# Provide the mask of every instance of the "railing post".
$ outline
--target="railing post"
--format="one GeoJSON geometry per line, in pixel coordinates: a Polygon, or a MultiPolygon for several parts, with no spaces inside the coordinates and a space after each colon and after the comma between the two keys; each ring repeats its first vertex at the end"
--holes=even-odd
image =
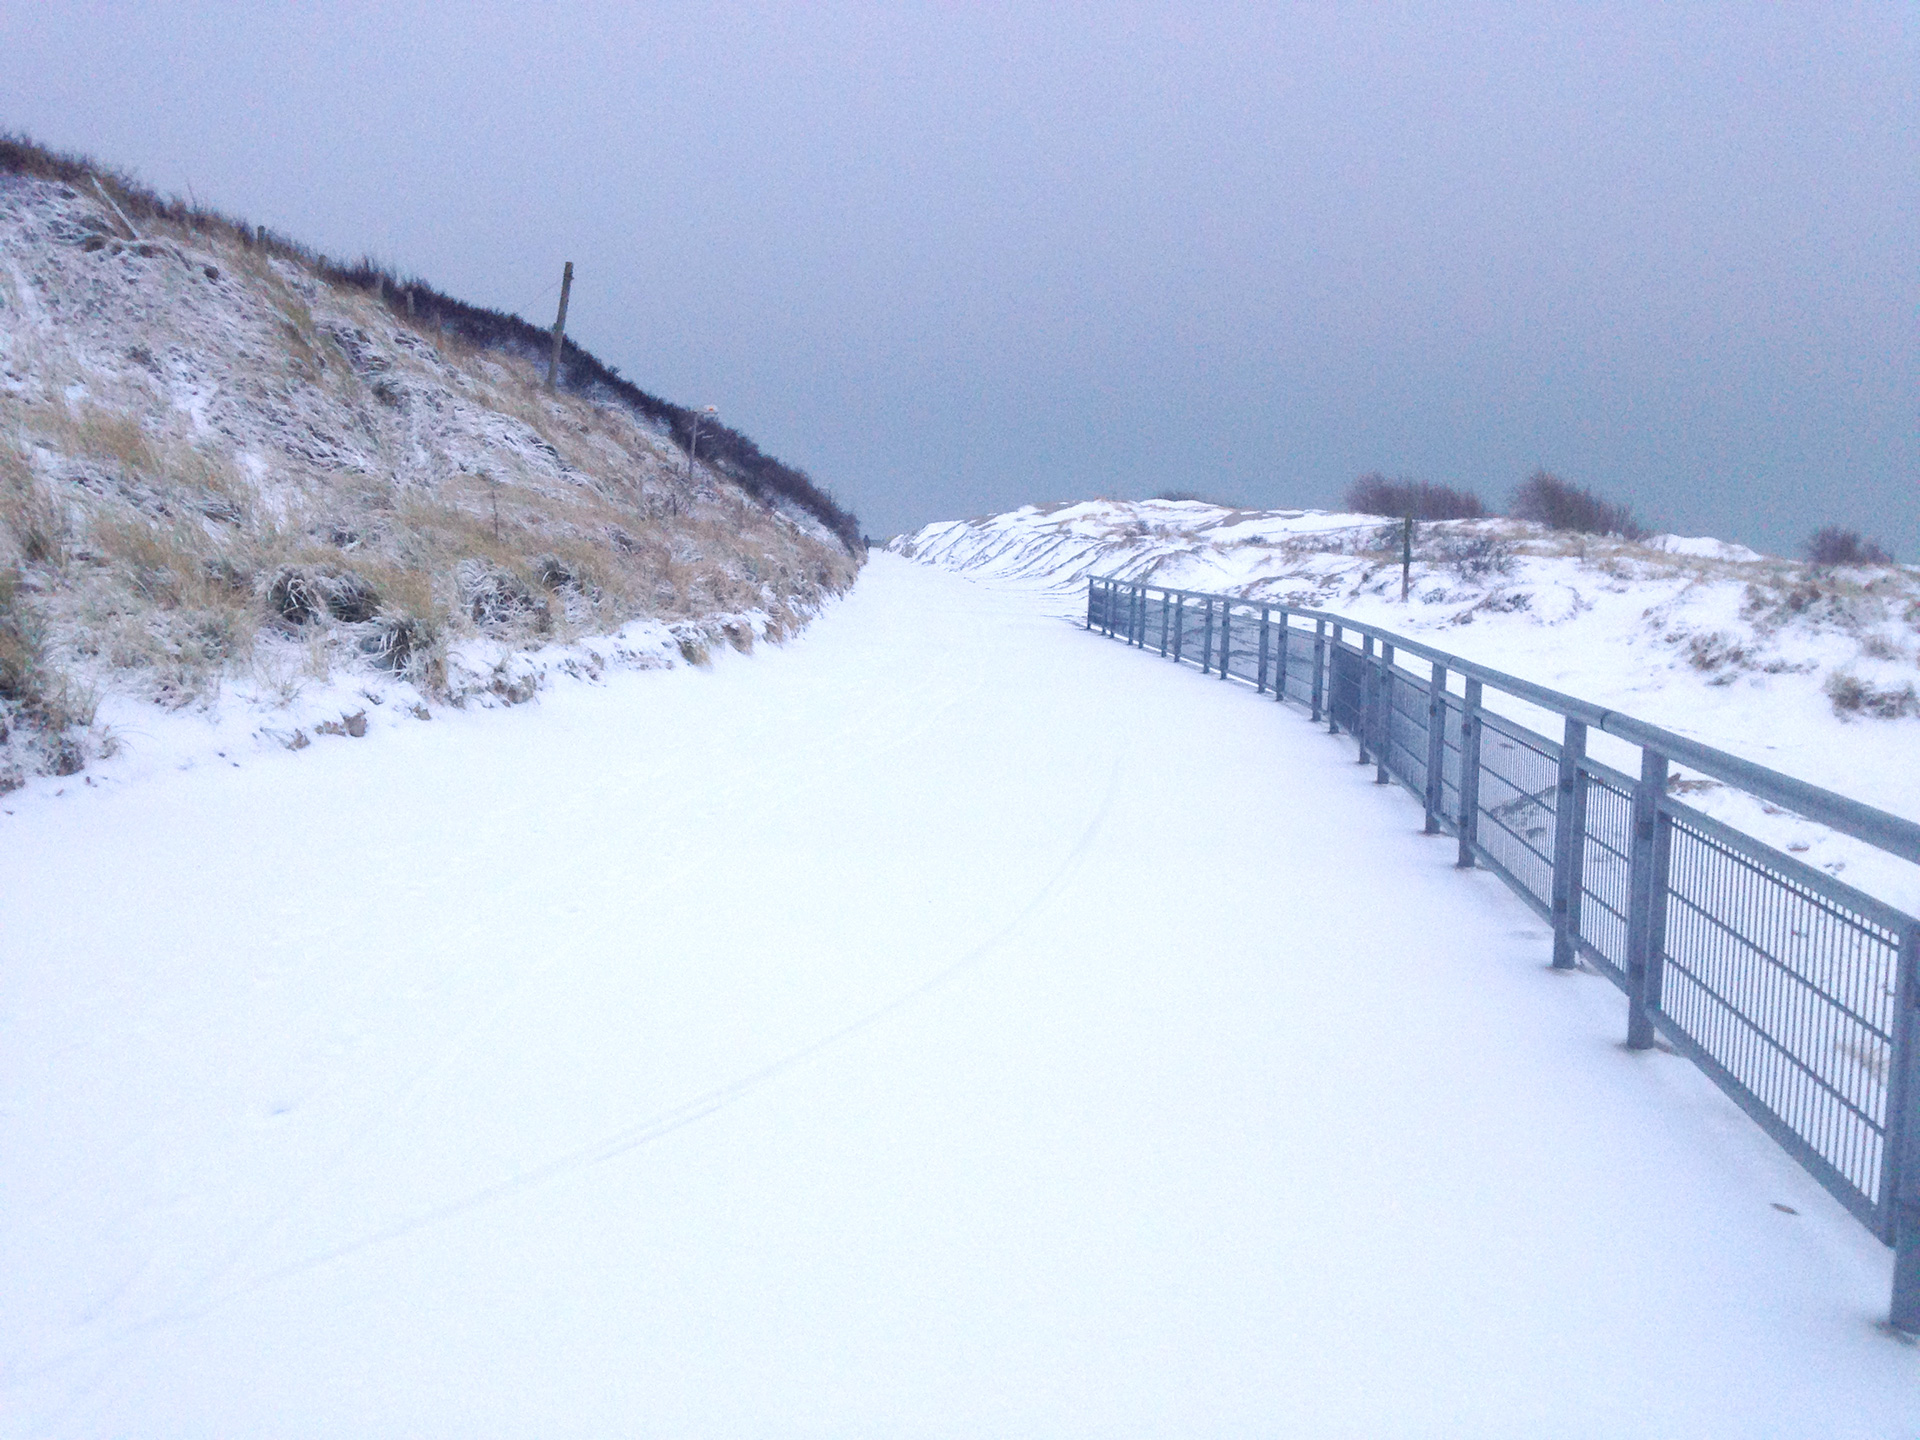
{"type": "Polygon", "coordinates": [[[1221,605],[1221,640],[1219,656],[1219,678],[1224,681],[1229,678],[1231,658],[1231,600],[1223,598],[1221,605]]]}
{"type": "Polygon", "coordinates": [[[1269,670],[1270,634],[1271,626],[1270,607],[1262,606],[1261,611],[1261,619],[1258,660],[1257,694],[1265,693],[1269,670]]]}
{"type": "Polygon", "coordinates": [[[1311,721],[1317,723],[1322,720],[1326,663],[1326,622],[1321,619],[1315,619],[1314,664],[1311,691],[1311,721]]]}
{"type": "Polygon", "coordinates": [[[1907,925],[1902,936],[1897,977],[1883,1181],[1890,1208],[1888,1238],[1895,1251],[1889,1323],[1901,1331],[1920,1335],[1920,925],[1907,925]]]}
{"type": "Polygon", "coordinates": [[[1185,595],[1183,591],[1176,599],[1174,636],[1172,658],[1179,663],[1182,658],[1185,625],[1184,614],[1185,595]]]}
{"type": "Polygon", "coordinates": [[[1393,718],[1393,668],[1395,648],[1392,644],[1382,642],[1377,663],[1378,677],[1376,687],[1374,724],[1376,773],[1375,784],[1387,784],[1391,780],[1387,763],[1390,757],[1391,733],[1393,718]]]}
{"type": "Polygon", "coordinates": [[[1444,797],[1445,726],[1448,671],[1444,665],[1433,663],[1429,685],[1424,831],[1428,834],[1440,834],[1444,797]]]}
{"type": "Polygon", "coordinates": [[[1325,708],[1329,734],[1338,734],[1336,682],[1336,671],[1339,659],[1343,627],[1336,622],[1331,624],[1329,643],[1326,649],[1326,701],[1325,708]]]}
{"type": "Polygon", "coordinates": [[[1168,654],[1169,630],[1169,623],[1171,612],[1172,598],[1170,594],[1163,590],[1159,649],[1161,657],[1165,658],[1168,654]]]}
{"type": "Polygon", "coordinates": [[[1478,792],[1480,773],[1483,683],[1478,679],[1470,677],[1465,681],[1462,713],[1459,794],[1457,867],[1472,868],[1476,864],[1475,849],[1477,842],[1478,792]]]}
{"type": "Polygon", "coordinates": [[[1092,631],[1094,620],[1094,598],[1099,581],[1089,576],[1088,583],[1087,613],[1085,629],[1092,631]]]}
{"type": "Polygon", "coordinates": [[[1587,724],[1569,717],[1565,722],[1559,765],[1555,810],[1556,822],[1552,877],[1553,969],[1573,969],[1577,960],[1583,880],[1587,778],[1583,765],[1586,756],[1587,724]]]}
{"type": "Polygon", "coordinates": [[[1133,585],[1130,590],[1130,643],[1135,648],[1144,648],[1145,614],[1145,590],[1143,585],[1133,585]]]}
{"type": "Polygon", "coordinates": [[[1203,642],[1203,658],[1202,669],[1203,675],[1211,673],[1213,632],[1214,626],[1212,596],[1207,596],[1206,601],[1203,642]]]}
{"type": "Polygon", "coordinates": [[[1644,747],[1640,780],[1633,789],[1632,806],[1627,973],[1630,1006],[1628,1048],[1645,1050],[1654,1044],[1653,1016],[1660,1007],[1667,881],[1668,823],[1662,809],[1668,774],[1667,756],[1644,747]]]}
{"type": "Polygon", "coordinates": [[[1278,633],[1278,651],[1274,689],[1276,701],[1281,703],[1285,701],[1289,658],[1288,653],[1290,646],[1290,617],[1284,606],[1280,613],[1280,625],[1278,633]]]}
{"type": "Polygon", "coordinates": [[[1374,659],[1375,638],[1369,633],[1362,637],[1360,664],[1360,701],[1353,730],[1357,746],[1357,763],[1364,765],[1369,762],[1369,743],[1373,737],[1373,711],[1377,681],[1374,659]]]}

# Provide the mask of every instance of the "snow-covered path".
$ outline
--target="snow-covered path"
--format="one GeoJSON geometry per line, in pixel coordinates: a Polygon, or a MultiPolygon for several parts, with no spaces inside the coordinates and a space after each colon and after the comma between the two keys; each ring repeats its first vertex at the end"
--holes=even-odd
{"type": "Polygon", "coordinates": [[[1415,806],[1292,711],[1064,626],[1024,598],[878,555],[852,596],[789,648],[684,671],[555,688],[540,703],[37,804],[0,823],[0,1435],[1896,1436],[1920,1432],[1920,1353],[1880,1333],[1889,1257],[1681,1060],[1622,1050],[1622,1002],[1602,980],[1550,972],[1546,930],[1489,876],[1454,871],[1451,841],[1421,837],[1415,806]]]}

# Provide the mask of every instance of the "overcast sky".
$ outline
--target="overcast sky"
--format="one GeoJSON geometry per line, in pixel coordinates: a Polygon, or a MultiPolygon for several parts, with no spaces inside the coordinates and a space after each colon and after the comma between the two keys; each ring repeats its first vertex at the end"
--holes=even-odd
{"type": "Polygon", "coordinates": [[[1920,8],[1910,5],[1240,6],[191,3],[90,5],[27,0],[0,6],[0,125],[117,165],[149,182],[343,255],[367,252],[465,299],[551,323],[562,260],[577,262],[569,333],[649,390],[705,405],[833,490],[876,535],[1038,500],[1190,489],[1259,505],[1328,505],[1363,471],[1469,486],[1497,505],[1537,466],[1630,502],[1654,526],[1790,550],[1819,522],[1845,522],[1920,560],[1920,8]]]}

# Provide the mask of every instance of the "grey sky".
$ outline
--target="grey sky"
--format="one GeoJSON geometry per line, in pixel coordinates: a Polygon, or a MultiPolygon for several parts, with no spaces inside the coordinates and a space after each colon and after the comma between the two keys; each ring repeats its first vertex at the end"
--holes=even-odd
{"type": "Polygon", "coordinates": [[[1038,500],[1190,488],[1258,504],[1326,504],[1366,469],[1472,486],[1497,503],[1539,464],[1629,502],[1655,525],[1787,549],[1827,519],[1857,526],[1920,560],[1920,12],[1910,5],[1282,6],[75,4],[36,0],[0,12],[0,122],[342,255],[369,252],[464,298],[550,323],[561,260],[577,264],[570,333],[649,390],[705,404],[853,504],[872,534],[1038,500]]]}

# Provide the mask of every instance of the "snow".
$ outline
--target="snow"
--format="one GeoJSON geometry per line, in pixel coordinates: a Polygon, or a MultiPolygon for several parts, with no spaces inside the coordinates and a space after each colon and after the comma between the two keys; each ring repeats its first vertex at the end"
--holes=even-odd
{"type": "Polygon", "coordinates": [[[883,557],[798,641],[696,667],[555,681],[531,704],[407,725],[26,800],[0,839],[0,1434],[365,1435],[1893,1435],[1920,1415],[1920,1353],[1883,1333],[1889,1255],[1683,1060],[1622,1050],[1623,1007],[1604,980],[1550,971],[1547,932],[1491,875],[1457,872],[1409,800],[1288,709],[1063,625],[1034,594],[883,557]]]}
{"type": "MultiPolygon", "coordinates": [[[[1422,525],[1408,600],[1402,602],[1399,530],[1376,517],[1308,511],[1244,511],[1191,502],[1097,500],[936,524],[890,543],[895,552],[962,574],[1028,588],[1063,615],[1085,615],[1085,577],[1107,575],[1339,613],[1646,721],[1905,817],[1920,821],[1920,569],[1894,566],[1835,572],[1778,560],[1717,541],[1662,537],[1646,544],[1563,535],[1505,520],[1422,525]],[[1908,708],[1899,719],[1840,713],[1829,689],[1836,677],[1851,677],[1908,708]],[[1489,541],[1507,552],[1505,567],[1473,574],[1471,544],[1489,541]]],[[[1690,804],[1909,912],[1920,914],[1920,869],[1705,778],[1683,774],[1690,804]]],[[[1488,706],[1557,739],[1560,719],[1490,691],[1488,706]]],[[[1599,733],[1590,739],[1595,758],[1637,774],[1638,748],[1599,733]]]]}

